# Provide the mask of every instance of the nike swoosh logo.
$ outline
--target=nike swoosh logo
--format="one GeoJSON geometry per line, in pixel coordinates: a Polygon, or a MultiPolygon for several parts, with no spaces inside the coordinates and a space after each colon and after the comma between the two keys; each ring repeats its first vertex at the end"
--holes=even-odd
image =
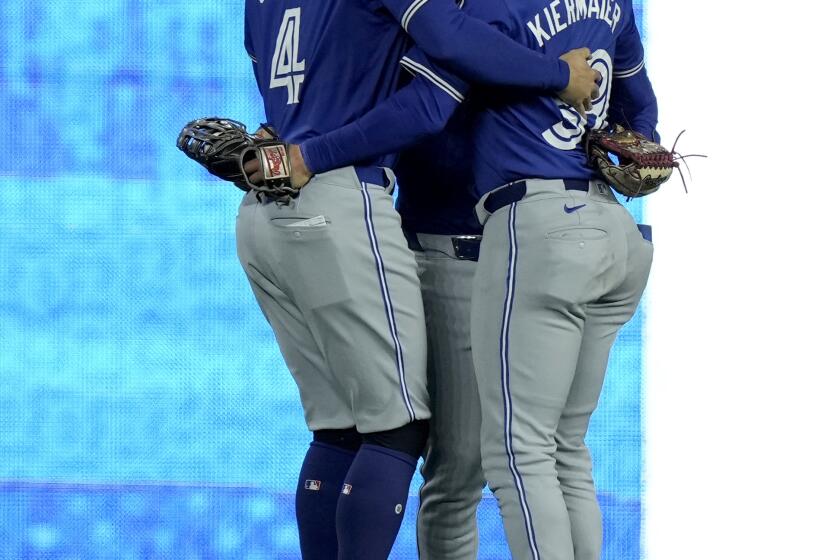
{"type": "Polygon", "coordinates": [[[568,205],[564,205],[564,209],[567,214],[570,214],[586,206],[586,204],[581,204],[581,205],[570,207],[568,205]]]}

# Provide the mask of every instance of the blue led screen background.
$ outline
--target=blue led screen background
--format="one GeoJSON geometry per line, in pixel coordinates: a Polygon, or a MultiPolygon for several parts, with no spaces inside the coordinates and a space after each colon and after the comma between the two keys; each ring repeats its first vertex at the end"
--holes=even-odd
{"type": "MultiPolygon", "coordinates": [[[[263,120],[249,61],[242,48],[242,2],[129,1],[95,2],[56,0],[35,3],[12,0],[0,5],[0,117],[8,126],[0,163],[0,559],[297,558],[297,538],[293,509],[297,470],[309,441],[295,387],[246,282],[235,254],[234,223],[241,192],[208,176],[176,150],[173,143],[184,121],[212,113],[238,118],[253,127],[263,120]]],[[[605,390],[589,436],[606,529],[604,559],[639,559],[642,506],[641,346],[642,311],[623,331],[614,350],[605,390]]],[[[495,500],[487,493],[480,509],[481,559],[508,558],[495,500]]],[[[413,518],[419,479],[392,558],[415,559],[413,518]]],[[[639,3],[636,21],[644,22],[639,3]]]]}

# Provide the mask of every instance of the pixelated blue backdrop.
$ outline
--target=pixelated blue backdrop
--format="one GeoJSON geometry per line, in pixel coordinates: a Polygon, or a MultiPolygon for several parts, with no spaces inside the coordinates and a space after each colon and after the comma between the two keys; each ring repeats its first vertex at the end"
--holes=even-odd
{"type": "MultiPolygon", "coordinates": [[[[242,48],[242,1],[189,2],[185,0],[40,1],[5,0],[0,7],[0,121],[7,123],[0,177],[0,559],[257,559],[298,557],[292,502],[298,466],[309,440],[295,388],[248,287],[235,254],[234,225],[240,191],[211,178],[175,150],[174,140],[184,121],[213,113],[236,117],[253,127],[263,119],[248,60],[242,48]]],[[[640,557],[642,431],[640,410],[641,314],[621,334],[589,439],[605,518],[605,560],[632,560],[640,557]]],[[[481,559],[508,558],[495,502],[489,493],[480,507],[481,559]]],[[[414,559],[414,500],[392,558],[414,559]]]]}

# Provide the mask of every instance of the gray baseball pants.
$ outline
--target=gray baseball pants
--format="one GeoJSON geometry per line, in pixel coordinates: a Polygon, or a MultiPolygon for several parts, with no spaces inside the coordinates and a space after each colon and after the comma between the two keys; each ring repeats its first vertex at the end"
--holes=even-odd
{"type": "Polygon", "coordinates": [[[478,203],[477,210],[485,226],[472,303],[472,341],[482,409],[481,450],[484,473],[500,505],[509,544],[514,560],[599,560],[602,541],[602,519],[595,492],[590,455],[584,441],[590,419],[599,399],[611,347],[620,328],[634,315],[650,271],[653,246],[643,238],[629,213],[617,202],[610,188],[595,180],[583,185],[587,192],[568,190],[562,180],[529,180],[519,185],[525,195],[510,204],[487,208],[492,192],[478,203]]]}
{"type": "Polygon", "coordinates": [[[481,467],[480,444],[480,404],[472,359],[470,331],[470,304],[476,261],[456,259],[451,236],[416,234],[422,250],[415,251],[419,272],[426,318],[428,349],[428,384],[432,412],[428,448],[421,471],[425,481],[420,490],[420,506],[417,522],[417,541],[420,560],[476,560],[478,544],[477,509],[485,483],[481,467]]]}
{"type": "Polygon", "coordinates": [[[258,303],[274,332],[287,365],[298,386],[309,430],[355,428],[362,433],[390,430],[429,416],[426,382],[426,330],[416,261],[402,234],[399,216],[392,205],[393,173],[382,168],[345,168],[317,175],[301,191],[298,197],[287,204],[249,193],[242,202],[237,220],[237,251],[258,303]]]}

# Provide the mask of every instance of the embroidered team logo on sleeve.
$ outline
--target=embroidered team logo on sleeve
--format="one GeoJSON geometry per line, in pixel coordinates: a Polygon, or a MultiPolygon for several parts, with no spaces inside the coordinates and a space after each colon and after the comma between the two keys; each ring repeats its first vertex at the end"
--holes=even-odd
{"type": "Polygon", "coordinates": [[[304,80],[305,60],[299,60],[301,8],[286,9],[278,34],[275,50],[272,61],[270,88],[286,87],[288,97],[287,104],[295,104],[299,102],[301,86],[304,80]]]}

